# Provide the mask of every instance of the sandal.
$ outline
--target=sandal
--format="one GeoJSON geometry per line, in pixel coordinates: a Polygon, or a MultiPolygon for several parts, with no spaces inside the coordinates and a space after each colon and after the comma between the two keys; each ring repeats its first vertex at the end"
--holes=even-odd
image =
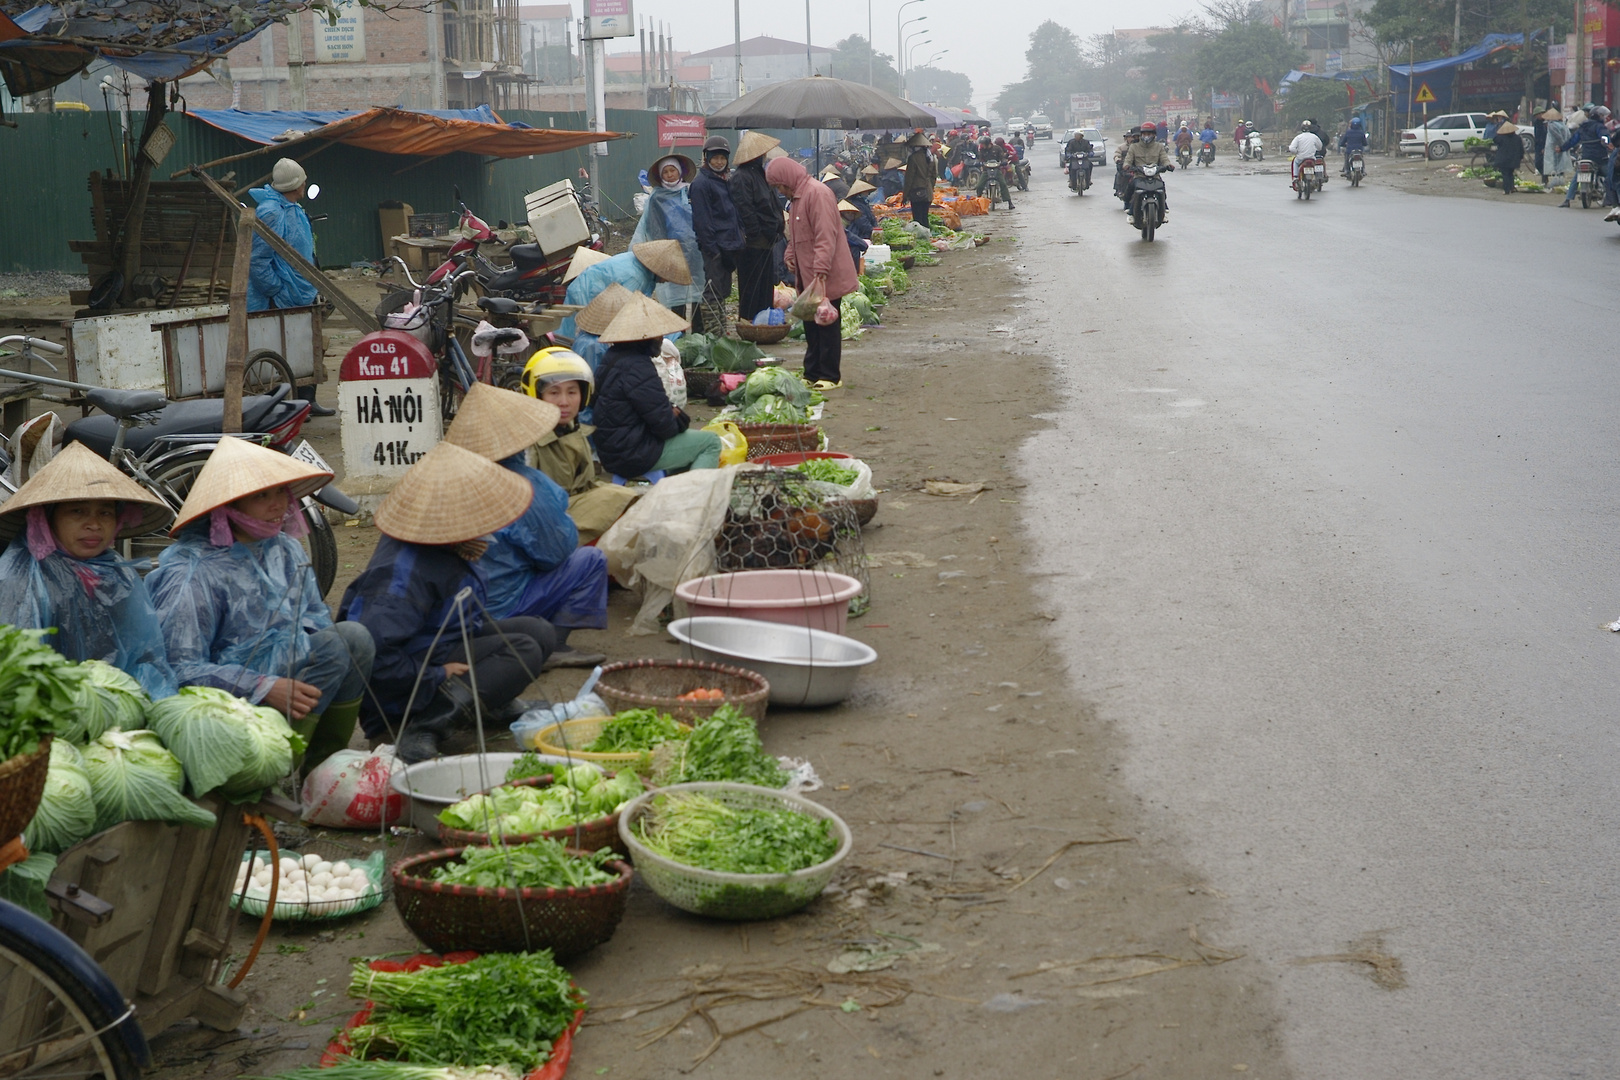
{"type": "Polygon", "coordinates": [[[812,389],[820,392],[824,392],[830,390],[839,389],[843,387],[842,381],[835,382],[830,380],[818,380],[809,384],[812,389]]]}

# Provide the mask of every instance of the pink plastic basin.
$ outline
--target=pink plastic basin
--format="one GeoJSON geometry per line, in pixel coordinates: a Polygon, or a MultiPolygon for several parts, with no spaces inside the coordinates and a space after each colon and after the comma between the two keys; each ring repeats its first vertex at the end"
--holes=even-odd
{"type": "Polygon", "coordinates": [[[846,631],[849,601],[861,591],[861,582],[849,576],[828,571],[793,569],[747,571],[712,575],[683,583],[676,590],[676,596],[685,603],[691,616],[725,616],[799,626],[840,634],[846,631]]]}

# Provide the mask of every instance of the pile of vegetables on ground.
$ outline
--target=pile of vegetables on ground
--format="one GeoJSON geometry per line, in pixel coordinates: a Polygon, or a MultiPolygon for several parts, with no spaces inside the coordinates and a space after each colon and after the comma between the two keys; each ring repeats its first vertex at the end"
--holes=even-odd
{"type": "Polygon", "coordinates": [[[614,882],[620,875],[603,867],[605,863],[619,856],[607,847],[591,853],[570,852],[564,843],[554,839],[542,837],[525,843],[465,848],[458,858],[434,868],[427,877],[435,883],[486,888],[580,888],[614,882]]]}
{"type": "Polygon", "coordinates": [[[755,361],[768,356],[757,345],[721,335],[710,335],[702,333],[683,334],[677,344],[682,366],[686,368],[717,371],[721,373],[747,373],[757,370],[755,361]]]}
{"type": "Polygon", "coordinates": [[[693,792],[678,792],[654,797],[648,811],[635,821],[635,837],[653,851],[681,864],[722,872],[749,874],[783,874],[805,869],[830,859],[839,845],[828,820],[803,814],[787,808],[747,808],[730,806],[714,798],[693,792]]]}
{"type": "Polygon", "coordinates": [[[809,422],[809,409],[825,399],[807,385],[801,377],[780,367],[757,369],[727,398],[728,404],[738,410],[734,413],[729,408],[720,415],[744,423],[767,423],[800,424],[809,422]]]}
{"type": "Polygon", "coordinates": [[[759,737],[755,720],[732,705],[726,704],[715,710],[712,716],[694,728],[686,738],[663,743],[653,754],[653,785],[657,787],[701,781],[728,781],[775,788],[785,787],[791,778],[778,759],[765,751],[759,737]]]}
{"type": "MultiPolygon", "coordinates": [[[[551,783],[540,785],[509,782],[515,778],[509,771],[507,783],[451,805],[439,813],[439,821],[450,828],[467,832],[506,837],[529,836],[611,816],[645,789],[633,770],[625,770],[608,779],[595,765],[583,763],[572,766],[550,766],[551,783]]],[[[522,765],[522,758],[514,766],[514,772],[522,765]]]]}

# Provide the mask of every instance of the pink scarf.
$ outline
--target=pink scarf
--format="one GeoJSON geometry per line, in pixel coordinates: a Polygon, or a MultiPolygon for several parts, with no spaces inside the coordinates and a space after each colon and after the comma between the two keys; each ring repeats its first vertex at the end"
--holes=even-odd
{"type": "MultiPolygon", "coordinates": [[[[26,541],[30,552],[37,561],[61,548],[59,542],[51,526],[44,506],[36,505],[28,509],[26,517],[26,541]]],[[[139,525],[145,512],[140,505],[133,503],[121,503],[119,507],[118,527],[120,531],[139,525]]]]}
{"type": "Polygon", "coordinates": [[[307,535],[308,525],[302,511],[301,500],[292,498],[289,491],[288,508],[282,522],[268,523],[248,516],[228,505],[217,507],[210,511],[209,538],[212,546],[229,547],[236,542],[233,526],[254,541],[261,541],[283,533],[296,539],[307,535]]]}

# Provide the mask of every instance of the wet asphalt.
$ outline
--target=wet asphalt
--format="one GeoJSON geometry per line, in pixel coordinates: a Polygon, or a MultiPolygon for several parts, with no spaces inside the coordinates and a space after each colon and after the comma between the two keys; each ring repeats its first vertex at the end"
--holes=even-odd
{"type": "Polygon", "coordinates": [[[1616,972],[1620,970],[1620,636],[1599,628],[1620,616],[1619,356],[1611,313],[1620,272],[1620,230],[1593,211],[1406,194],[1373,181],[1357,191],[1336,180],[1309,204],[1294,200],[1284,175],[1252,173],[1230,159],[1169,178],[1171,217],[1154,244],[1140,242],[1101,182],[1084,199],[1071,196],[1042,151],[1033,187],[1011,215],[1022,243],[1008,256],[1025,284],[1019,308],[986,316],[1059,371],[1049,396],[1028,410],[1051,423],[1023,447],[1025,523],[1044,538],[1040,565],[1073,681],[1117,735],[1122,768],[1158,835],[1168,836],[1228,907],[1228,923],[1199,931],[1259,963],[1296,1076],[1315,1078],[1612,1077],[1620,1057],[1616,972]],[[1397,958],[1379,985],[1365,961],[1296,962],[1353,953],[1397,958]]]}

